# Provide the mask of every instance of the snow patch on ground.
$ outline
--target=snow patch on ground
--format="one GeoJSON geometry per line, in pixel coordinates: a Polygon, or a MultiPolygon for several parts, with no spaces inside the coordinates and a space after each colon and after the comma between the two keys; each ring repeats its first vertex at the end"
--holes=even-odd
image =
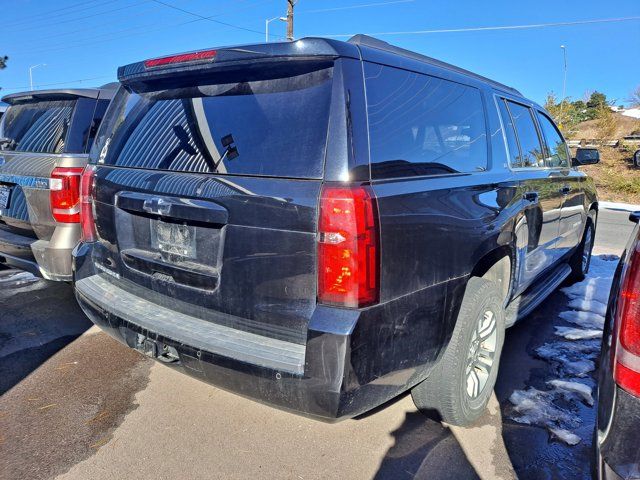
{"type": "Polygon", "coordinates": [[[5,272],[0,272],[0,284],[4,284],[8,283],[15,284],[29,282],[37,281],[39,279],[29,272],[10,270],[5,272]]]}
{"type": "Polygon", "coordinates": [[[525,390],[515,390],[508,400],[514,405],[513,410],[520,415],[512,417],[515,422],[532,425],[538,425],[553,428],[558,425],[562,425],[577,426],[576,419],[572,414],[557,406],[552,402],[555,398],[554,391],[545,391],[539,390],[533,387],[529,387],[525,390]]]}
{"type": "Polygon", "coordinates": [[[573,309],[579,311],[591,313],[602,316],[606,314],[607,305],[596,301],[588,301],[577,298],[568,302],[568,306],[573,309]]]}
{"type": "Polygon", "coordinates": [[[581,327],[589,329],[598,329],[602,330],[604,326],[604,316],[597,313],[586,311],[579,311],[571,310],[573,311],[560,312],[559,317],[571,323],[573,323],[581,327]]]}
{"type": "Polygon", "coordinates": [[[599,203],[599,207],[602,208],[614,210],[629,211],[629,212],[640,211],[640,205],[629,204],[625,203],[613,202],[603,201],[599,203]]]}
{"type": "Polygon", "coordinates": [[[602,330],[598,330],[590,329],[588,330],[571,327],[559,326],[555,326],[555,334],[570,340],[577,340],[599,338],[602,336],[602,330]]]}
{"type": "Polygon", "coordinates": [[[569,394],[577,394],[590,406],[594,406],[594,400],[592,394],[592,387],[588,385],[575,381],[569,381],[557,379],[546,382],[550,385],[560,391],[565,392],[569,394]]]}
{"type": "Polygon", "coordinates": [[[547,383],[548,390],[540,390],[533,387],[514,391],[509,399],[513,407],[513,414],[509,416],[516,422],[546,427],[554,437],[570,445],[577,445],[582,439],[572,431],[581,425],[582,420],[579,415],[579,404],[583,403],[591,407],[594,405],[592,381],[589,374],[595,370],[595,360],[599,354],[600,344],[610,289],[618,258],[612,255],[602,255],[592,258],[589,274],[584,280],[561,290],[569,297],[568,307],[572,309],[561,313],[553,320],[556,335],[565,339],[544,344],[535,350],[536,356],[548,362],[554,375],[547,383]],[[562,325],[563,320],[575,326],[562,325]]]}
{"type": "Polygon", "coordinates": [[[578,444],[581,440],[579,436],[569,431],[564,429],[560,429],[550,428],[550,432],[556,437],[563,441],[569,445],[573,446],[578,444]]]}
{"type": "Polygon", "coordinates": [[[599,354],[600,344],[600,340],[596,339],[579,342],[569,341],[561,341],[544,344],[536,349],[536,356],[551,363],[554,368],[556,375],[563,378],[571,376],[576,377],[585,377],[589,373],[595,370],[595,360],[599,354]]]}
{"type": "Polygon", "coordinates": [[[40,289],[46,287],[46,281],[34,276],[31,273],[12,269],[0,271],[0,295],[4,296],[13,294],[17,291],[21,292],[40,289]]]}

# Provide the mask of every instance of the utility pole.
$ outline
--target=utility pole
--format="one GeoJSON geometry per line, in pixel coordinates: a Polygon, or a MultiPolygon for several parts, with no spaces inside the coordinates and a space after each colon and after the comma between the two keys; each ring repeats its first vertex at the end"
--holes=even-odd
{"type": "Polygon", "coordinates": [[[294,13],[294,7],[298,0],[287,0],[287,40],[293,41],[294,37],[293,21],[294,13]]]}

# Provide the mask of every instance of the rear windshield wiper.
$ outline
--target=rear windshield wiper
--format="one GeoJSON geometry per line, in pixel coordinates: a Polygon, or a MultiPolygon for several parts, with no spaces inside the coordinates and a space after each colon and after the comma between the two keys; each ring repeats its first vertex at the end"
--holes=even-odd
{"type": "Polygon", "coordinates": [[[218,160],[214,162],[214,167],[213,171],[217,171],[217,169],[221,162],[226,159],[232,160],[238,157],[239,153],[236,146],[234,144],[234,140],[231,134],[228,134],[221,139],[221,142],[225,150],[222,156],[218,160]]]}

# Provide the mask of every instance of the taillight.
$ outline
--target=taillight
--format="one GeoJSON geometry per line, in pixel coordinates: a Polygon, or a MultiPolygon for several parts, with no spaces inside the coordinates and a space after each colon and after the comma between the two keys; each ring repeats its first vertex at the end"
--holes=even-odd
{"type": "Polygon", "coordinates": [[[93,242],[96,238],[95,221],[93,213],[93,192],[95,172],[96,168],[95,165],[87,165],[82,175],[81,180],[80,192],[81,210],[80,216],[81,226],[81,242],[93,242]]]}
{"type": "Polygon", "coordinates": [[[194,52],[169,56],[145,60],[144,64],[146,68],[151,68],[174,64],[195,62],[215,59],[217,52],[216,50],[203,50],[205,51],[194,52]]]}
{"type": "Polygon", "coordinates": [[[318,302],[349,307],[363,307],[377,302],[379,298],[379,226],[376,199],[369,186],[356,186],[350,187],[325,185],[321,191],[319,218],[318,259],[318,302]]]}
{"type": "Polygon", "coordinates": [[[621,289],[619,294],[616,318],[617,346],[615,353],[614,378],[619,386],[636,396],[640,396],[640,241],[637,241],[633,250],[629,252],[629,256],[623,271],[621,289]]]}
{"type": "Polygon", "coordinates": [[[50,203],[52,215],[57,222],[66,223],[75,223],[79,222],[79,218],[80,207],[79,203],[80,191],[80,177],[84,168],[72,168],[56,167],[53,171],[49,182],[50,194],[50,203]]]}

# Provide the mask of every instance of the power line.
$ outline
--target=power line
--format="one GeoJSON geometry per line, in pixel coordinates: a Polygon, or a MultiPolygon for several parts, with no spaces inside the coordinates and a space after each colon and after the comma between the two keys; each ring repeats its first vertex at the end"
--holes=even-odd
{"type": "MultiPolygon", "coordinates": [[[[632,17],[626,17],[606,19],[597,19],[580,21],[562,22],[535,24],[503,26],[477,27],[450,29],[425,30],[403,31],[395,31],[368,33],[366,35],[378,36],[389,35],[415,35],[424,34],[449,33],[507,30],[515,30],[554,27],[604,23],[622,22],[640,20],[640,16],[634,16],[632,17]]],[[[351,37],[356,34],[339,34],[317,35],[323,37],[339,38],[340,37],[351,37]]]]}
{"type": "Polygon", "coordinates": [[[210,17],[206,17],[201,15],[184,9],[165,2],[160,0],[150,0],[154,2],[184,13],[197,17],[203,20],[211,21],[211,22],[242,30],[262,35],[266,35],[264,31],[260,31],[247,28],[216,20],[210,17]]]}
{"type": "Polygon", "coordinates": [[[391,1],[381,2],[348,6],[329,8],[309,10],[305,10],[297,13],[303,13],[307,14],[312,13],[320,13],[353,9],[372,7],[403,3],[412,3],[416,0],[393,0],[391,1]]]}
{"type": "MultiPolygon", "coordinates": [[[[37,87],[44,87],[51,86],[66,85],[74,83],[79,83],[96,80],[108,78],[113,79],[115,75],[107,75],[103,76],[100,76],[81,79],[62,82],[48,83],[44,84],[40,84],[34,85],[37,87]]],[[[2,90],[29,90],[31,86],[27,86],[15,87],[3,87],[2,90]]]]}
{"type": "MultiPolygon", "coordinates": [[[[65,23],[75,22],[99,16],[106,14],[131,8],[146,3],[148,3],[153,0],[143,0],[138,2],[113,9],[95,13],[90,15],[86,15],[82,17],[71,18],[55,22],[55,24],[49,21],[49,19],[44,19],[37,21],[35,25],[31,22],[29,26],[21,28],[20,31],[38,29],[43,27],[49,25],[57,27],[61,24],[67,24],[65,23]]],[[[5,31],[3,28],[3,34],[5,31]]]]}
{"type": "Polygon", "coordinates": [[[35,19],[42,17],[46,17],[47,19],[54,18],[61,16],[68,15],[69,13],[59,13],[67,10],[74,9],[74,11],[70,13],[72,14],[89,9],[98,7],[102,5],[115,2],[121,0],[113,0],[103,1],[99,4],[81,9],[77,9],[76,7],[93,3],[95,3],[100,0],[89,0],[89,1],[77,3],[69,6],[48,11],[29,15],[27,19],[23,19],[16,22],[11,22],[3,24],[3,29],[9,27],[31,23],[35,19]]]}
{"type": "MultiPolygon", "coordinates": [[[[113,31],[107,31],[98,35],[92,35],[86,39],[91,40],[102,37],[108,37],[117,33],[133,31],[137,31],[146,27],[157,27],[157,22],[150,24],[140,25],[113,31]]],[[[95,26],[91,25],[83,28],[65,31],[55,34],[46,34],[47,41],[53,38],[68,37],[83,32],[90,31],[95,32],[95,26]]],[[[254,6],[265,3],[272,0],[262,0],[250,3],[239,8],[231,9],[227,9],[223,12],[212,17],[218,17],[245,10],[254,6]]],[[[124,18],[119,18],[117,22],[110,21],[100,23],[100,29],[104,31],[106,26],[115,25],[121,25],[124,21],[131,26],[131,20],[124,18]]],[[[26,42],[26,45],[32,50],[18,51],[22,53],[25,52],[29,53],[37,49],[42,39],[38,38],[26,42]]],[[[157,8],[157,5],[153,5],[150,9],[145,9],[137,12],[142,13],[157,8]]],[[[47,47],[47,49],[65,45],[59,44],[47,47]]],[[[85,39],[80,38],[74,38],[73,41],[82,41],[85,39]]],[[[180,25],[184,23],[167,25],[170,27],[174,25],[180,25]]],[[[228,3],[238,4],[238,3],[229,1],[228,3]]],[[[25,47],[25,42],[20,45],[25,47]]],[[[157,28],[151,28],[154,32],[157,28]]]]}
{"type": "MultiPolygon", "coordinates": [[[[87,40],[79,39],[79,43],[75,44],[60,44],[42,49],[34,49],[22,51],[21,54],[38,54],[57,51],[65,51],[74,48],[83,48],[94,45],[136,36],[142,35],[169,28],[175,28],[229,14],[230,10],[225,12],[208,17],[198,18],[187,21],[165,25],[155,25],[151,28],[134,27],[105,33],[101,35],[91,36],[87,40]],[[108,36],[100,40],[91,41],[93,38],[108,36]],[[133,31],[133,33],[123,35],[120,33],[133,31]]],[[[270,0],[260,0],[249,4],[234,10],[235,12],[251,8],[261,3],[265,3],[270,0]]],[[[269,35],[281,38],[281,36],[273,35],[269,35]]]]}

